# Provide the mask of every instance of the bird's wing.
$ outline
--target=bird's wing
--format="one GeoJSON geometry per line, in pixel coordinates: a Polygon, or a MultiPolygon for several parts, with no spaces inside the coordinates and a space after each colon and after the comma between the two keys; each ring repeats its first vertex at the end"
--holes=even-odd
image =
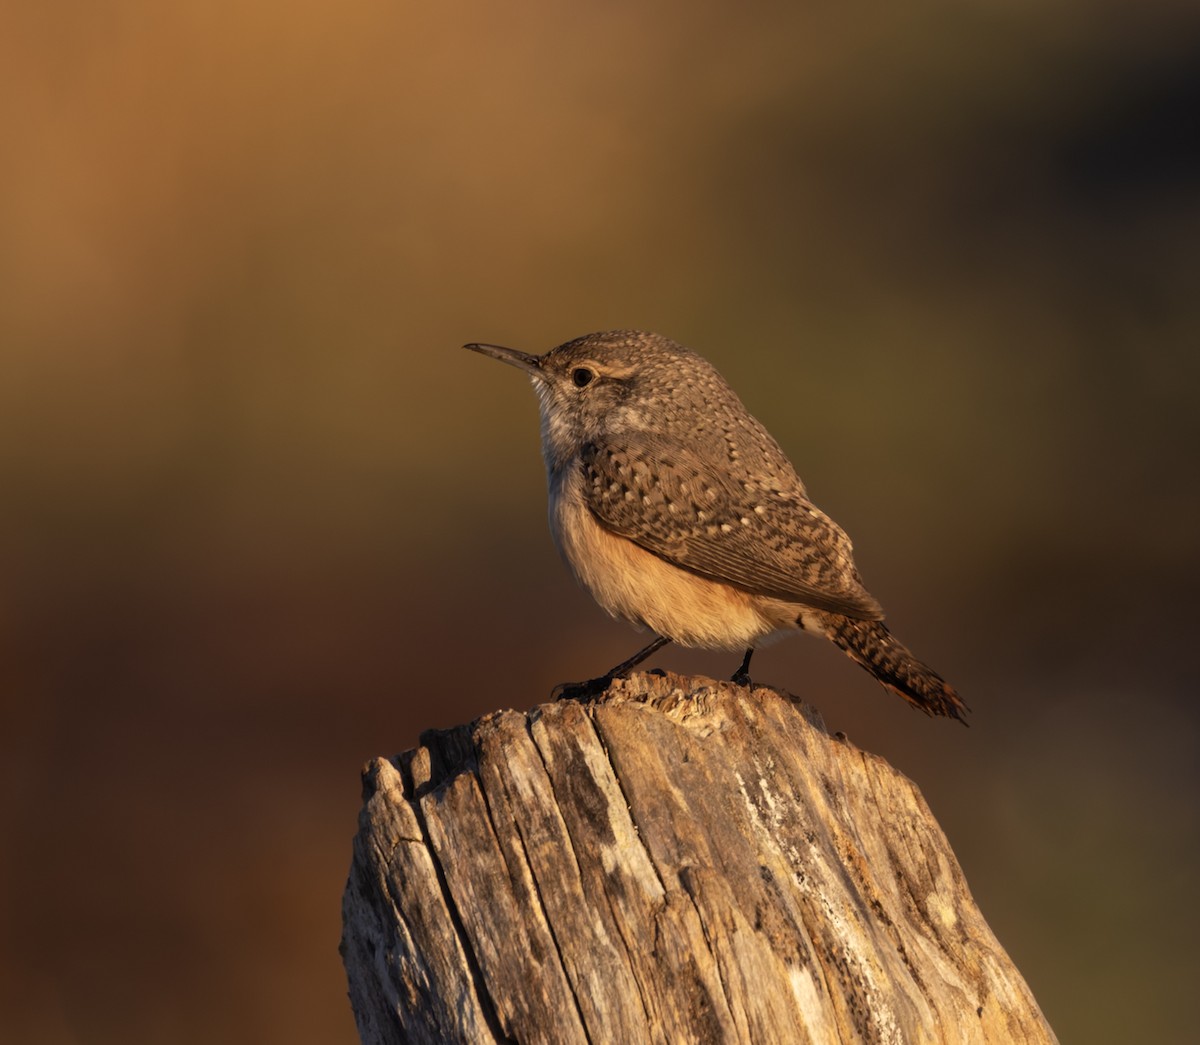
{"type": "Polygon", "coordinates": [[[851,541],[841,529],[797,490],[779,489],[785,485],[768,477],[739,479],[724,471],[704,466],[691,449],[652,436],[623,436],[621,443],[589,444],[583,450],[584,495],[591,511],[605,527],[676,565],[707,578],[730,584],[748,591],[863,620],[883,620],[882,607],[863,587],[853,562],[851,541]]]}

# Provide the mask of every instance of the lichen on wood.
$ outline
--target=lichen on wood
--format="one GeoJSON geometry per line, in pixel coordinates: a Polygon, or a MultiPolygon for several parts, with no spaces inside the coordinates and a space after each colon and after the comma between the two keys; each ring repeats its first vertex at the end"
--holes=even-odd
{"type": "Polygon", "coordinates": [[[365,1043],[427,1042],[1055,1042],[1032,994],[978,912],[948,843],[913,783],[878,758],[827,732],[815,711],[774,690],[671,675],[636,674],[587,705],[568,701],[487,715],[469,726],[424,734],[420,747],[395,759],[376,759],[364,771],[365,799],[344,901],[343,954],[360,1035],[365,1043]]]}

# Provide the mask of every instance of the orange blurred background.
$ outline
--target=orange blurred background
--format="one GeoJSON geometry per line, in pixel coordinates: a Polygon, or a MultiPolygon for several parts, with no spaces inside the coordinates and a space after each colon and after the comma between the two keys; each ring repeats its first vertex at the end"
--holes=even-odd
{"type": "MultiPolygon", "coordinates": [[[[981,907],[1064,1042],[1185,1041],[1199,967],[1189,893],[1200,871],[1195,655],[1200,361],[1200,10],[1177,3],[766,5],[260,3],[45,0],[0,12],[0,571],[3,805],[0,826],[0,1023],[5,1041],[39,1043],[355,1041],[336,942],[364,760],[414,746],[421,730],[544,700],[555,682],[600,673],[642,641],[576,590],[548,540],[534,398],[520,375],[457,348],[479,339],[539,352],[588,330],[637,326],[670,335],[711,358],[788,451],[817,501],[854,536],[861,569],[898,634],[956,684],[975,711],[970,731],[915,715],[832,649],[799,639],[759,654],[755,675],[814,701],[830,724],[914,777],[949,835],[981,907]]],[[[726,677],[739,658],[667,649],[656,664],[726,677]]]]}

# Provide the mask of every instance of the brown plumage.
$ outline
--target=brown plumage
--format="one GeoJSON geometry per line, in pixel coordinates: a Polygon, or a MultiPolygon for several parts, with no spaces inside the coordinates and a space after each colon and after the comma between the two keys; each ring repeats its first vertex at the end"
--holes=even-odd
{"type": "MultiPolygon", "coordinates": [[[[561,553],[576,576],[609,613],[683,645],[747,650],[735,680],[744,681],[754,646],[776,633],[803,630],[827,636],[889,689],[928,713],[962,719],[966,708],[953,689],[894,638],[883,623],[883,609],[864,587],[853,560],[851,541],[837,524],[815,506],[784,452],[711,365],[697,354],[657,335],[634,331],[617,331],[578,338],[539,357],[496,346],[472,344],[467,347],[519,367],[531,375],[541,406],[543,452],[548,472],[551,529],[561,553]]],[[[663,642],[658,641],[614,670],[626,671],[663,642]]]]}

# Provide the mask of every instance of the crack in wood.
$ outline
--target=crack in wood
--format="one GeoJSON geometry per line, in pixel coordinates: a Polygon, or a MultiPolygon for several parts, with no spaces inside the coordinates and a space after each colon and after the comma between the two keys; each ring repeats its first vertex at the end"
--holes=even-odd
{"type": "Polygon", "coordinates": [[[546,705],[529,714],[497,712],[466,727],[424,734],[421,747],[378,770],[362,816],[344,903],[343,955],[361,1037],[369,1045],[438,1040],[480,1042],[897,1041],[1053,1044],[1056,1040],[1024,981],[983,921],[949,846],[914,785],[884,762],[829,734],[811,708],[759,685],[751,692],[725,683],[639,674],[622,681],[595,703],[546,705]]]}

